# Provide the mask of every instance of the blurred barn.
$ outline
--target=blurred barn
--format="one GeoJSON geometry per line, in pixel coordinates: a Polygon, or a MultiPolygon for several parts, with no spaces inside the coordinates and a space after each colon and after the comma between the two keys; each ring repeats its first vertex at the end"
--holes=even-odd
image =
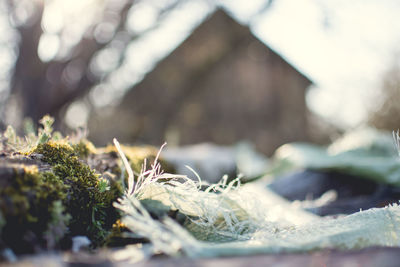
{"type": "Polygon", "coordinates": [[[253,142],[260,151],[270,155],[279,145],[292,141],[310,141],[308,115],[305,99],[306,91],[312,82],[284,59],[254,36],[248,28],[240,24],[222,10],[217,10],[195,29],[187,39],[162,61],[138,84],[127,93],[122,102],[113,113],[106,115],[94,115],[89,121],[90,139],[100,144],[110,141],[112,137],[118,137],[121,142],[136,143],[162,144],[166,140],[174,144],[182,145],[203,142],[212,142],[223,145],[229,145],[245,139],[253,142]]]}

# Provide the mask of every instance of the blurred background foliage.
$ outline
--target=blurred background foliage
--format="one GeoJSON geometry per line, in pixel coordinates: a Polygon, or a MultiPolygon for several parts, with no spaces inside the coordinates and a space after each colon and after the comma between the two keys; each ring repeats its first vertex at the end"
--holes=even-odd
{"type": "MultiPolygon", "coordinates": [[[[89,98],[84,98],[91,91],[96,91],[100,99],[104,86],[113,87],[112,94],[122,96],[123,92],[131,83],[129,70],[132,63],[129,55],[135,43],[149,32],[154,31],[184,5],[192,4],[196,5],[196,1],[180,0],[165,1],[107,0],[101,1],[97,0],[75,1],[5,0],[0,5],[3,33],[1,51],[5,65],[2,69],[1,121],[2,125],[9,124],[19,126],[23,118],[30,117],[36,123],[45,113],[55,117],[59,127],[68,110],[68,106],[79,98],[84,100],[73,107],[77,110],[85,110],[82,105],[91,104],[89,98]]],[[[205,4],[211,8],[217,2],[209,1],[205,4]]],[[[84,117],[87,110],[79,114],[84,117]]],[[[267,6],[273,1],[265,1],[267,6]]]]}
{"type": "MultiPolygon", "coordinates": [[[[8,123],[20,128],[24,118],[29,117],[36,123],[46,113],[56,118],[56,128],[61,129],[83,125],[87,121],[91,109],[107,109],[118,104],[124,93],[142,78],[154,66],[154,62],[173,48],[183,37],[177,39],[166,32],[162,43],[152,42],[151,33],[157,31],[161,26],[169,23],[171,27],[180,28],[183,36],[188,33],[209,13],[224,1],[210,0],[203,1],[187,0],[168,0],[164,1],[148,0],[71,0],[67,1],[59,0],[5,0],[0,2],[0,54],[1,58],[0,79],[0,128],[4,129],[8,123]],[[178,18],[187,6],[194,12],[183,16],[193,17],[190,23],[182,24],[178,18]],[[135,54],[136,48],[150,44],[151,54],[135,54]],[[141,64],[143,57],[155,57],[152,64],[141,64]],[[144,42],[146,37],[150,42],[144,42]]],[[[392,130],[399,128],[397,100],[400,96],[399,83],[400,79],[398,57],[395,58],[393,66],[389,66],[381,84],[375,88],[376,99],[371,106],[367,123],[380,128],[392,130]]],[[[324,1],[317,1],[323,18],[320,23],[328,31],[335,22],[335,14],[324,1]]],[[[279,1],[263,0],[245,23],[258,19],[261,14],[265,14],[279,1]]]]}
{"type": "Polygon", "coordinates": [[[163,1],[163,5],[157,5],[157,1],[147,1],[154,5],[153,23],[146,28],[140,29],[137,33],[131,18],[135,11],[145,1],[90,1],[17,1],[9,0],[2,3],[3,19],[4,15],[8,15],[10,35],[7,44],[12,54],[9,60],[9,72],[4,82],[9,81],[9,91],[2,96],[3,104],[7,101],[9,105],[2,105],[3,123],[10,123],[17,124],[23,117],[30,117],[36,122],[45,114],[49,114],[55,117],[57,122],[61,122],[69,104],[75,100],[81,98],[97,85],[101,84],[110,79],[127,64],[125,56],[129,49],[129,44],[133,42],[143,34],[157,27],[166,16],[183,1],[163,1]]]}

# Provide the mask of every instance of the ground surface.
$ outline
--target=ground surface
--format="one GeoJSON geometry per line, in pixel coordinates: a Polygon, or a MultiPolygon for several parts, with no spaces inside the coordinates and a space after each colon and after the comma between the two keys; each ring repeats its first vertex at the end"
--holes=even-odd
{"type": "Polygon", "coordinates": [[[62,254],[64,255],[57,254],[39,255],[31,257],[25,257],[16,263],[10,264],[0,264],[2,266],[38,266],[42,267],[49,266],[89,266],[94,265],[108,267],[116,266],[120,267],[129,266],[152,267],[185,266],[192,266],[196,267],[207,266],[230,267],[246,266],[277,266],[281,267],[308,266],[317,267],[352,266],[373,267],[371,266],[386,267],[395,267],[400,266],[400,248],[369,248],[357,251],[333,251],[329,250],[298,254],[284,254],[260,255],[245,257],[214,258],[210,259],[195,259],[158,257],[148,261],[131,264],[127,262],[116,262],[112,261],[108,252],[104,252],[96,255],[82,254],[62,254]]]}

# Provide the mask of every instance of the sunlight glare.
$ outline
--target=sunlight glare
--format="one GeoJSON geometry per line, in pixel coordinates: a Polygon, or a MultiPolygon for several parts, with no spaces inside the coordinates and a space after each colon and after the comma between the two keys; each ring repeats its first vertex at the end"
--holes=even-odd
{"type": "Polygon", "coordinates": [[[135,33],[139,33],[148,29],[153,25],[156,23],[157,15],[157,11],[153,6],[146,4],[142,2],[142,3],[136,5],[130,12],[128,18],[127,25],[129,30],[135,33]]]}
{"type": "Polygon", "coordinates": [[[58,35],[52,34],[42,34],[42,35],[39,42],[38,51],[38,55],[41,60],[45,62],[52,60],[57,54],[59,50],[60,46],[60,39],[58,35]]]}
{"type": "Polygon", "coordinates": [[[82,101],[76,101],[69,106],[66,113],[65,119],[67,124],[70,128],[75,129],[79,127],[85,126],[87,122],[89,114],[89,109],[87,105],[82,101]]]}

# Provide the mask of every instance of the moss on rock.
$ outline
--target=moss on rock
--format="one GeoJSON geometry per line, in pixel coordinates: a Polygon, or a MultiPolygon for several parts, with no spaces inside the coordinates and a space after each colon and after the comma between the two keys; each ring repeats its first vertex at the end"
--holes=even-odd
{"type": "Polygon", "coordinates": [[[42,248],[54,248],[59,240],[63,237],[67,230],[67,224],[70,218],[61,205],[61,200],[66,198],[65,186],[52,172],[39,172],[36,166],[15,165],[12,169],[8,176],[2,176],[4,186],[0,187],[0,209],[3,220],[3,226],[1,230],[1,240],[2,246],[6,246],[11,248],[18,253],[34,252],[42,248]],[[48,236],[43,234],[48,232],[48,236]]]}
{"type": "MultiPolygon", "coordinates": [[[[51,249],[60,247],[60,241],[78,235],[86,236],[91,240],[94,247],[112,243],[117,244],[118,236],[122,233],[114,230],[119,218],[119,213],[113,206],[114,202],[122,195],[125,183],[122,177],[126,177],[115,148],[111,146],[104,148],[95,148],[93,144],[85,139],[74,140],[63,138],[60,133],[54,134],[52,126],[53,122],[52,118],[46,117],[41,120],[42,127],[36,134],[32,131],[24,138],[18,136],[11,126],[0,137],[0,248],[10,247],[17,253],[33,252],[42,249],[51,249]]],[[[135,172],[139,173],[146,158],[148,168],[158,154],[156,148],[150,146],[138,147],[122,146],[135,172]]]]}
{"type": "Polygon", "coordinates": [[[64,142],[50,142],[39,145],[31,152],[43,155],[43,161],[48,163],[52,166],[54,174],[61,180],[66,187],[67,196],[63,202],[67,211],[72,217],[69,225],[70,235],[85,235],[89,237],[95,245],[99,245],[103,243],[107,235],[118,215],[112,204],[119,196],[122,192],[118,190],[112,190],[107,179],[103,178],[88,166],[79,156],[83,156],[87,153],[82,153],[82,145],[76,146],[77,150],[72,146],[64,142]]]}

